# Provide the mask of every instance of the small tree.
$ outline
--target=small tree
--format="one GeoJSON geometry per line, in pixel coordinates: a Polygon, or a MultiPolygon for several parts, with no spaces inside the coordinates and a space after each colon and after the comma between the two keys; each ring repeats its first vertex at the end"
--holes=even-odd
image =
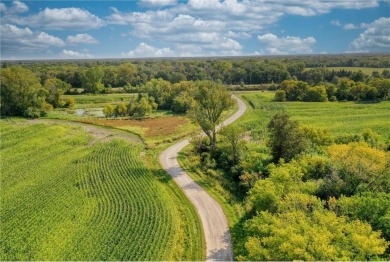
{"type": "Polygon", "coordinates": [[[216,151],[216,131],[217,125],[222,122],[222,113],[233,106],[234,102],[230,95],[224,87],[220,84],[210,81],[201,81],[197,83],[197,88],[194,95],[194,103],[192,107],[189,112],[189,115],[192,120],[200,126],[209,139],[212,151],[216,151]]]}
{"type": "Polygon", "coordinates": [[[275,93],[274,100],[274,101],[279,102],[285,102],[286,100],[286,92],[283,90],[279,90],[275,93]]]}
{"type": "Polygon", "coordinates": [[[113,115],[115,110],[114,106],[110,104],[110,105],[105,106],[103,109],[103,114],[106,116],[104,117],[109,117],[113,115]]]}
{"type": "Polygon", "coordinates": [[[284,113],[277,113],[271,120],[268,125],[268,127],[270,134],[269,146],[271,147],[273,157],[276,162],[281,158],[285,159],[286,161],[290,161],[294,156],[304,151],[307,146],[307,142],[302,131],[299,127],[298,122],[290,120],[288,115],[284,113]]]}

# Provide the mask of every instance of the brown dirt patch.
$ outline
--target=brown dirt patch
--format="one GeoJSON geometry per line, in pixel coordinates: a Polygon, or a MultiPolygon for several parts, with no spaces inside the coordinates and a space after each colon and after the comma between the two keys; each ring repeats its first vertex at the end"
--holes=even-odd
{"type": "Polygon", "coordinates": [[[149,137],[164,136],[169,135],[175,132],[175,131],[179,126],[187,124],[189,122],[185,117],[171,116],[173,117],[150,118],[141,120],[119,119],[83,119],[83,122],[97,125],[113,127],[117,127],[134,126],[144,128],[146,128],[145,137],[149,137]]]}

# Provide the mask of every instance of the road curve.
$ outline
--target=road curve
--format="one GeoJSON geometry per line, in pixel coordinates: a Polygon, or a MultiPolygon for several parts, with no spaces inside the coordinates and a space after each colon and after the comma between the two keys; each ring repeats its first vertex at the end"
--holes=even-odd
{"type": "MultiPolygon", "coordinates": [[[[179,164],[177,158],[180,151],[189,144],[189,139],[186,139],[170,147],[161,153],[159,157],[159,161],[162,167],[168,172],[194,205],[201,219],[206,243],[206,260],[213,261],[229,261],[233,260],[233,254],[230,233],[226,217],[221,207],[208,193],[189,177],[179,164]]],[[[237,112],[218,126],[218,129],[231,123],[238,119],[246,110],[246,106],[245,103],[234,95],[232,95],[239,107],[237,112]]]]}

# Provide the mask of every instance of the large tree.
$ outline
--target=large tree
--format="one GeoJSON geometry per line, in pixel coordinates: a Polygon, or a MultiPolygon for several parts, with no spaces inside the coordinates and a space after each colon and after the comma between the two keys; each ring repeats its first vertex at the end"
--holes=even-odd
{"type": "Polygon", "coordinates": [[[196,83],[197,87],[194,93],[194,98],[195,102],[193,103],[192,107],[189,111],[189,115],[193,121],[199,125],[210,140],[210,144],[213,151],[215,151],[216,147],[216,135],[217,127],[222,121],[222,113],[233,106],[234,102],[230,95],[224,87],[220,84],[210,81],[200,81],[196,83]]]}
{"type": "Polygon", "coordinates": [[[47,105],[45,102],[46,91],[42,87],[38,78],[31,70],[22,67],[17,66],[4,69],[1,70],[0,78],[1,84],[1,116],[17,116],[38,117],[45,113],[45,108],[47,105]]]}

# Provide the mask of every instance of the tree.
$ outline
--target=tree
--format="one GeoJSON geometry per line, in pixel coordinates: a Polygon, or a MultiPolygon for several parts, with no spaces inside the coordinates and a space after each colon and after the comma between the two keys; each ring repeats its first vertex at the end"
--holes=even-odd
{"type": "Polygon", "coordinates": [[[302,100],[306,102],[327,102],[328,100],[326,89],[324,86],[316,86],[314,87],[308,87],[303,96],[302,100]]]}
{"type": "Polygon", "coordinates": [[[106,117],[110,117],[114,115],[114,113],[115,109],[113,105],[110,104],[110,105],[105,106],[103,109],[103,113],[105,116],[106,117]]]}
{"type": "Polygon", "coordinates": [[[93,93],[95,94],[101,91],[104,87],[102,83],[103,76],[104,74],[103,70],[99,67],[93,67],[81,73],[81,80],[83,89],[84,87],[84,92],[87,93],[93,93]]]}
{"type": "Polygon", "coordinates": [[[145,88],[149,96],[153,96],[155,99],[155,101],[160,109],[171,109],[173,96],[172,98],[172,88],[171,83],[161,78],[157,79],[153,79],[148,82],[145,84],[145,88]]]}
{"type": "Polygon", "coordinates": [[[347,215],[353,219],[357,219],[368,222],[375,230],[381,230],[383,236],[390,242],[390,193],[386,193],[382,192],[378,193],[370,192],[364,192],[364,193],[350,197],[343,196],[336,201],[336,211],[343,215],[347,215]]]}
{"type": "Polygon", "coordinates": [[[38,117],[44,115],[49,107],[45,101],[47,91],[43,89],[37,76],[30,70],[19,66],[9,67],[5,69],[1,69],[0,81],[1,83],[1,99],[0,103],[1,107],[1,116],[15,116],[38,117]]]}
{"type": "Polygon", "coordinates": [[[279,102],[285,102],[286,100],[286,92],[283,90],[279,90],[275,93],[274,100],[274,101],[279,102]]]}
{"type": "Polygon", "coordinates": [[[56,78],[50,78],[45,80],[44,84],[44,88],[48,91],[46,98],[46,102],[50,103],[55,108],[64,106],[64,101],[61,100],[61,97],[65,92],[70,90],[70,85],[56,78]]]}
{"type": "Polygon", "coordinates": [[[388,243],[384,239],[380,237],[380,232],[373,231],[369,224],[356,220],[349,221],[344,217],[338,217],[334,212],[328,211],[321,207],[319,200],[314,199],[311,197],[301,197],[297,200],[297,195],[293,195],[288,199],[284,200],[289,204],[290,210],[284,212],[273,214],[266,211],[263,211],[253,218],[247,221],[245,225],[246,230],[250,233],[245,245],[247,254],[237,260],[248,260],[262,261],[277,260],[281,261],[294,260],[304,260],[308,261],[319,260],[369,260],[374,259],[383,254],[388,246],[388,243]],[[303,210],[299,207],[310,207],[306,210],[303,210]]]}
{"type": "Polygon", "coordinates": [[[271,149],[274,160],[277,161],[282,158],[289,161],[295,156],[304,151],[307,147],[307,142],[305,138],[304,134],[300,128],[297,121],[290,120],[288,115],[284,113],[277,113],[271,120],[267,126],[270,133],[269,145],[271,149]]]}
{"type": "Polygon", "coordinates": [[[222,122],[222,113],[227,110],[233,106],[234,102],[230,95],[224,87],[220,84],[210,81],[201,81],[196,83],[197,87],[194,93],[194,102],[192,107],[189,111],[189,115],[192,120],[200,126],[209,139],[212,151],[216,151],[216,137],[217,125],[222,122]]]}

